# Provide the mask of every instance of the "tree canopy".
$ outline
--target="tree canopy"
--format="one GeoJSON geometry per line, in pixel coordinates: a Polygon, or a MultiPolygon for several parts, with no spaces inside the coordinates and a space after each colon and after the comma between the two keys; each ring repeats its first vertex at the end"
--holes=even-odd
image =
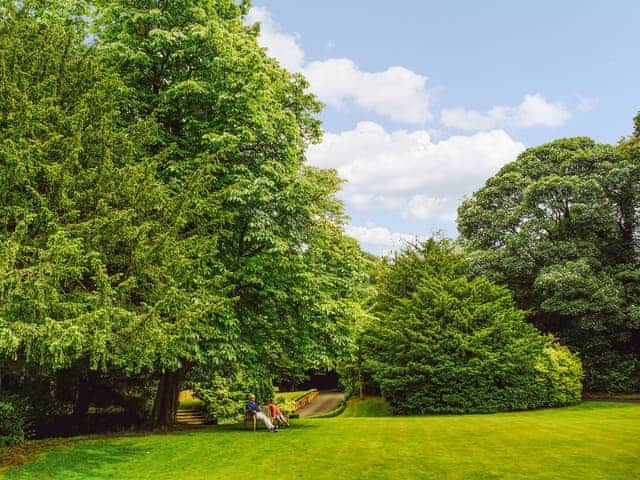
{"type": "Polygon", "coordinates": [[[588,138],[563,139],[526,150],[513,162],[505,166],[458,209],[458,224],[462,237],[471,248],[476,250],[475,269],[497,282],[510,286],[520,307],[529,311],[528,319],[544,331],[557,333],[562,341],[581,354],[585,369],[585,385],[588,390],[613,391],[632,391],[640,386],[640,322],[638,296],[640,290],[638,228],[638,209],[640,205],[640,157],[637,137],[632,137],[615,146],[597,144],[588,138]]]}
{"type": "Polygon", "coordinates": [[[552,336],[543,336],[530,324],[525,321],[525,312],[517,308],[508,290],[492,283],[483,276],[471,278],[469,265],[463,253],[456,250],[455,243],[431,240],[410,247],[393,257],[381,279],[376,310],[379,321],[370,323],[363,337],[364,367],[371,375],[396,414],[492,412],[562,405],[579,401],[581,397],[581,369],[579,359],[557,343],[552,336]]]}
{"type": "Polygon", "coordinates": [[[95,2],[90,8],[81,2],[29,0],[4,7],[0,35],[0,89],[4,101],[0,108],[0,240],[3,244],[0,272],[0,352],[7,367],[35,366],[51,373],[73,368],[83,382],[96,381],[91,371],[157,382],[157,392],[152,417],[155,423],[172,422],[180,383],[194,366],[214,375],[244,371],[248,383],[286,376],[298,376],[308,368],[330,365],[347,342],[349,317],[353,315],[352,286],[359,281],[361,254],[356,242],[342,235],[343,205],[334,197],[341,183],[334,172],[304,165],[307,144],[320,140],[319,103],[306,92],[306,80],[283,69],[256,44],[257,26],[244,26],[247,5],[228,0],[161,2],[95,2]]]}

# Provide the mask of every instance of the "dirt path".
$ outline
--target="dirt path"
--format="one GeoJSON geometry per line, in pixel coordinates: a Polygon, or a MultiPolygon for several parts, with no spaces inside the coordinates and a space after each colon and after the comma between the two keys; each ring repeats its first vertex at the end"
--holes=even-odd
{"type": "Polygon", "coordinates": [[[310,403],[302,408],[297,412],[301,418],[323,413],[329,412],[336,409],[339,405],[343,398],[343,392],[323,391],[310,403]]]}

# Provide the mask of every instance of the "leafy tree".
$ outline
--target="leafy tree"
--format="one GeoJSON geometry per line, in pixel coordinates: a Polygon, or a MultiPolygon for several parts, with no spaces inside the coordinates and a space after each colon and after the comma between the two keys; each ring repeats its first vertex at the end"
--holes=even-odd
{"type": "Polygon", "coordinates": [[[393,258],[381,280],[376,311],[380,322],[372,322],[363,339],[365,366],[369,371],[396,414],[492,412],[562,405],[579,401],[581,393],[581,362],[564,347],[559,346],[551,336],[543,336],[525,320],[525,312],[516,308],[508,290],[492,283],[484,277],[470,278],[468,263],[451,242],[430,240],[404,250],[393,258]]]}
{"type": "Polygon", "coordinates": [[[145,1],[85,3],[62,0],[31,0],[3,6],[0,36],[0,89],[4,102],[0,109],[0,239],[4,243],[0,258],[0,361],[19,376],[21,368],[37,379],[78,377],[72,392],[78,414],[87,413],[91,392],[110,382],[116,390],[127,377],[132,385],[157,383],[151,418],[154,424],[170,424],[174,418],[180,385],[193,367],[216,374],[239,370],[250,387],[311,368],[332,365],[339,351],[348,347],[348,322],[357,310],[354,286],[360,279],[361,253],[355,241],[342,235],[343,207],[335,196],[340,184],[335,172],[304,166],[306,146],[320,137],[317,101],[305,92],[307,81],[284,70],[257,45],[257,27],[242,24],[248,5],[227,0],[163,2],[145,1]]]}
{"type": "Polygon", "coordinates": [[[527,309],[529,321],[543,330],[556,333],[563,342],[581,353],[585,369],[585,387],[591,390],[630,391],[640,387],[640,322],[638,296],[640,286],[638,272],[638,218],[640,175],[640,160],[637,137],[633,137],[616,146],[600,145],[587,138],[564,139],[526,150],[513,162],[504,167],[459,208],[458,225],[462,236],[470,247],[476,250],[475,269],[495,281],[509,286],[521,308],[527,309]]]}
{"type": "Polygon", "coordinates": [[[384,275],[388,266],[386,257],[380,257],[365,253],[363,270],[366,274],[363,279],[356,287],[356,295],[359,300],[357,304],[357,312],[353,315],[349,324],[350,332],[350,342],[348,346],[341,354],[338,361],[336,370],[339,377],[339,381],[347,397],[357,394],[363,400],[366,393],[380,394],[379,387],[371,378],[370,374],[364,367],[364,356],[363,335],[377,319],[374,313],[378,298],[378,290],[381,279],[384,275]]]}
{"type": "Polygon", "coordinates": [[[85,395],[89,371],[135,372],[156,371],[158,365],[176,365],[175,350],[184,349],[180,359],[197,349],[192,338],[212,336],[192,317],[202,318],[215,302],[204,284],[186,296],[178,284],[193,264],[175,240],[176,212],[181,205],[164,184],[156,179],[160,158],[149,154],[149,146],[157,144],[159,131],[155,119],[134,119],[127,114],[134,99],[118,75],[106,70],[86,40],[88,34],[87,11],[82,3],[59,1],[6,2],[0,34],[1,89],[3,102],[0,106],[0,223],[0,348],[5,366],[23,369],[25,365],[39,365],[26,371],[42,378],[52,377],[56,371],[71,370],[78,377],[77,410],[82,416],[89,406],[85,395]],[[185,323],[178,336],[176,323],[185,323]]]}
{"type": "MultiPolygon", "coordinates": [[[[221,336],[215,341],[199,343],[199,354],[180,358],[172,371],[165,365],[166,399],[160,391],[157,403],[171,405],[180,381],[191,365],[206,363],[213,373],[229,362],[239,362],[249,377],[282,377],[331,363],[348,333],[344,324],[354,301],[348,297],[358,274],[358,245],[342,236],[343,208],[334,196],[340,185],[335,173],[304,166],[306,145],[320,140],[320,126],[315,116],[321,105],[305,91],[308,83],[299,75],[293,75],[283,69],[257,45],[258,26],[244,26],[243,19],[249,4],[226,0],[172,2],[99,2],[96,25],[96,45],[105,62],[118,71],[136,98],[130,113],[133,118],[155,119],[161,127],[160,140],[148,150],[163,158],[157,174],[177,196],[182,195],[179,226],[176,230],[184,256],[196,251],[202,267],[187,269],[180,288],[188,292],[196,285],[207,285],[220,274],[224,280],[217,288],[232,304],[232,314],[215,329],[221,336]]],[[[155,414],[157,421],[168,421],[172,410],[161,407],[155,414]]],[[[180,344],[175,352],[177,357],[190,346],[180,344]]]]}

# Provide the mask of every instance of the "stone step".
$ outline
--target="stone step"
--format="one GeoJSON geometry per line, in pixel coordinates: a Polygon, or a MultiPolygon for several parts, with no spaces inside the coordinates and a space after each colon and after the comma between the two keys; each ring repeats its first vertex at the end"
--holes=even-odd
{"type": "Polygon", "coordinates": [[[202,425],[206,423],[206,418],[203,412],[199,410],[191,409],[185,409],[179,408],[176,413],[176,423],[187,425],[202,425]]]}

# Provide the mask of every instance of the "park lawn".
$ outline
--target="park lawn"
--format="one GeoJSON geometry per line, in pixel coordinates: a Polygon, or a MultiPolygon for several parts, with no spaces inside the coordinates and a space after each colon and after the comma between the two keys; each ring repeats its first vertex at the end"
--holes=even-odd
{"type": "MultiPolygon", "coordinates": [[[[84,440],[67,444],[37,457],[32,463],[8,469],[2,480],[29,479],[99,480],[106,479],[199,479],[298,479],[302,478],[371,479],[637,479],[640,472],[640,404],[586,402],[569,408],[487,415],[406,417],[340,417],[294,421],[293,428],[273,434],[262,430],[255,433],[234,427],[210,427],[161,435],[136,435],[113,438],[84,440]]],[[[365,409],[375,412],[380,408],[368,404],[365,409]]]]}
{"type": "Polygon", "coordinates": [[[343,418],[354,417],[389,417],[392,415],[390,405],[381,397],[367,397],[363,402],[358,398],[349,399],[346,403],[346,407],[342,415],[343,418]]]}

